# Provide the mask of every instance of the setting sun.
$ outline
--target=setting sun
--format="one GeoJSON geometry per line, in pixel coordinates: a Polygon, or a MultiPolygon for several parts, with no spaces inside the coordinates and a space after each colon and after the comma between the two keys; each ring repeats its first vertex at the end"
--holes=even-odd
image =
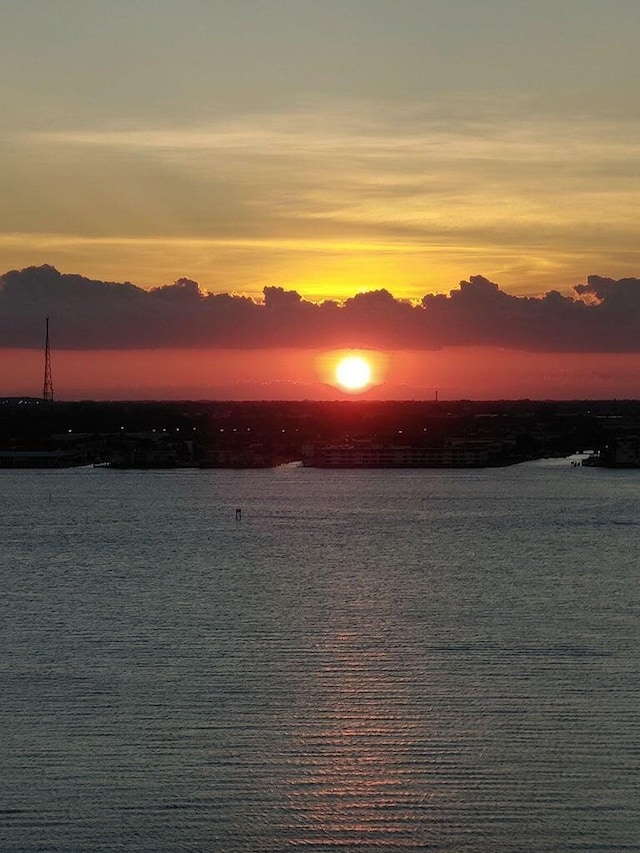
{"type": "Polygon", "coordinates": [[[371,368],[368,362],[363,358],[359,356],[350,356],[341,360],[336,367],[336,380],[339,385],[348,391],[359,391],[364,389],[370,384],[372,376],[371,368]]]}
{"type": "Polygon", "coordinates": [[[326,351],[317,355],[315,359],[315,370],[320,381],[339,390],[344,393],[353,394],[361,394],[368,393],[386,381],[388,370],[389,359],[387,354],[376,350],[362,349],[343,349],[326,351]]]}

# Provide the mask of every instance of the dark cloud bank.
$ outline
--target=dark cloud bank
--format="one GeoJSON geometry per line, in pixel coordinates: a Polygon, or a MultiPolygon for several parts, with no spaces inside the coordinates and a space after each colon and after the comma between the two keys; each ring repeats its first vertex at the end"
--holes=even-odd
{"type": "Polygon", "coordinates": [[[613,280],[593,275],[575,288],[573,297],[551,291],[541,297],[514,297],[479,275],[462,282],[448,295],[425,295],[420,305],[411,305],[382,290],[357,295],[341,303],[328,301],[318,304],[306,301],[296,292],[266,286],[261,303],[242,296],[203,293],[196,282],[186,279],[147,291],[132,284],[95,281],[76,275],[61,274],[50,265],[8,272],[0,278],[0,348],[42,347],[45,316],[51,316],[53,343],[59,349],[125,349],[190,347],[247,348],[299,347],[313,348],[360,347],[433,350],[448,346],[491,346],[541,352],[640,352],[640,279],[613,280]]]}

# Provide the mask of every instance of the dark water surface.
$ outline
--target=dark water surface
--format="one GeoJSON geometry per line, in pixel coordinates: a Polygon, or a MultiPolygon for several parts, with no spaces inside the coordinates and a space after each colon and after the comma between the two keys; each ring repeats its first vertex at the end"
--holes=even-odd
{"type": "Polygon", "coordinates": [[[120,472],[92,469],[51,472],[0,472],[1,651],[0,851],[306,851],[567,852],[640,851],[640,473],[573,468],[563,460],[485,471],[321,471],[288,467],[270,471],[120,472]]]}

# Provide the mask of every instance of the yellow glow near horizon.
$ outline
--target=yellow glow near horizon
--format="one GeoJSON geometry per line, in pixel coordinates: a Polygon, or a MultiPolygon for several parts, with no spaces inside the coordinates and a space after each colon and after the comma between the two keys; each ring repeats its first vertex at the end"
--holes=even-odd
{"type": "MultiPolygon", "coordinates": [[[[0,272],[32,265],[51,264],[64,273],[73,273],[103,281],[129,281],[144,288],[168,284],[184,276],[198,280],[203,291],[239,293],[260,300],[264,285],[275,284],[298,292],[306,299],[316,302],[331,299],[342,301],[362,292],[385,288],[398,298],[418,301],[427,293],[446,293],[471,274],[483,274],[514,295],[536,295],[560,284],[581,281],[593,266],[591,257],[585,249],[579,256],[566,256],[557,264],[537,251],[523,255],[521,250],[500,250],[496,247],[492,255],[478,246],[452,248],[444,245],[430,245],[417,252],[409,244],[395,243],[394,251],[382,252],[376,247],[337,241],[331,244],[312,240],[288,241],[250,241],[155,238],[97,238],[51,234],[14,234],[0,235],[0,272]]],[[[629,276],[634,272],[629,256],[621,255],[607,260],[607,269],[613,277],[629,276]]]]}

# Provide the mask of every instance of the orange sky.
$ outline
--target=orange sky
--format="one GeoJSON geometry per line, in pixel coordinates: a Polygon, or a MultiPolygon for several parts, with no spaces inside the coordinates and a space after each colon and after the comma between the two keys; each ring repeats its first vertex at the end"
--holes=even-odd
{"type": "MultiPolygon", "coordinates": [[[[640,15],[638,0],[510,2],[506,0],[312,0],[108,3],[86,0],[72,3],[4,3],[0,77],[3,123],[0,133],[0,272],[47,264],[101,282],[132,282],[146,292],[185,277],[199,282],[202,293],[233,294],[262,300],[263,288],[280,287],[314,303],[383,290],[417,304],[427,294],[447,294],[467,277],[484,276],[515,297],[540,297],[551,290],[575,298],[573,287],[593,275],[625,280],[640,274],[640,184],[638,180],[637,37],[640,15]]],[[[86,287],[56,301],[52,282],[0,298],[0,395],[41,393],[40,330],[48,313],[53,319],[55,397],[329,398],[337,394],[317,365],[322,342],[283,306],[278,325],[255,320],[267,338],[251,338],[256,312],[247,317],[235,344],[218,307],[200,316],[188,299],[171,316],[156,299],[113,300],[113,288],[86,287]],[[189,346],[237,346],[232,352],[174,349],[189,346]],[[257,347],[309,346],[301,351],[257,347]],[[166,346],[154,353],[132,347],[166,346]],[[106,351],[85,352],[86,343],[106,351]]],[[[435,319],[423,336],[405,327],[398,306],[360,307],[328,346],[388,346],[385,380],[366,394],[395,398],[444,397],[639,397],[637,356],[611,354],[640,348],[640,282],[602,297],[589,290],[584,301],[600,299],[600,312],[567,309],[560,298],[531,306],[473,291],[430,309],[435,319]],[[383,337],[385,313],[393,316],[394,336],[383,337]]]]}
{"type": "MultiPolygon", "coordinates": [[[[332,385],[321,364],[328,354],[306,350],[261,350],[251,351],[201,350],[143,351],[55,351],[52,356],[55,399],[348,399],[352,396],[332,385]]],[[[385,354],[385,378],[362,396],[371,399],[433,399],[437,389],[440,399],[590,399],[640,397],[640,354],[585,354],[525,353],[488,348],[459,348],[432,352],[396,351],[385,354]]],[[[42,390],[43,354],[35,350],[8,350],[0,355],[0,395],[40,395],[42,390]]]]}
{"type": "Polygon", "coordinates": [[[419,298],[426,292],[443,292],[469,274],[482,274],[515,294],[539,294],[551,287],[564,291],[591,273],[620,278],[640,272],[640,187],[638,183],[637,36],[640,14],[638,0],[509,2],[505,0],[344,0],[256,2],[183,0],[123,3],[84,0],[76,3],[3,3],[3,49],[0,55],[0,95],[3,107],[0,227],[0,271],[45,263],[93,278],[155,287],[185,276],[198,280],[205,291],[260,294],[264,285],[281,285],[310,299],[345,298],[361,290],[385,287],[398,297],[419,298]]]}

